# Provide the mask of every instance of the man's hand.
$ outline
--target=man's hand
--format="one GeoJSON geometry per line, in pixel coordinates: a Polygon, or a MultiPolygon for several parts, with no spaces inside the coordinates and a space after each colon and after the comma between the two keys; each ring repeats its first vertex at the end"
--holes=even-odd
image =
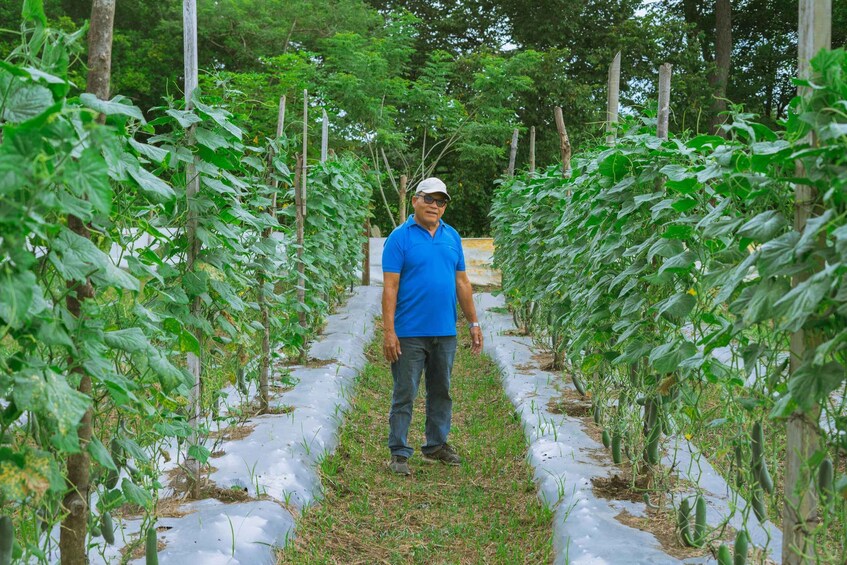
{"type": "Polygon", "coordinates": [[[479,326],[475,326],[470,329],[470,331],[472,342],[472,353],[477,354],[481,353],[483,346],[483,337],[481,329],[479,326]]]}
{"type": "Polygon", "coordinates": [[[386,330],[384,333],[384,339],[383,350],[385,358],[389,363],[393,363],[397,361],[401,354],[400,343],[396,333],[392,330],[386,330]]]}

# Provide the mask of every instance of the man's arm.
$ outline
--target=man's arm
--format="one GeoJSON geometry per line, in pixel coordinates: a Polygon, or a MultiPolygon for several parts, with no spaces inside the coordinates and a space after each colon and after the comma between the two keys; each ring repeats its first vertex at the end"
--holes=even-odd
{"type": "MultiPolygon", "coordinates": [[[[456,283],[458,302],[465,317],[469,323],[474,323],[478,322],[477,316],[473,299],[473,288],[465,271],[456,271],[456,283]]],[[[476,354],[481,353],[483,346],[483,338],[481,329],[478,325],[470,329],[472,340],[472,352],[476,354]]]]}
{"type": "Polygon", "coordinates": [[[396,362],[401,354],[399,339],[396,336],[394,323],[400,277],[400,273],[383,272],[383,278],[382,315],[384,334],[384,343],[383,348],[385,359],[391,363],[396,362]]]}

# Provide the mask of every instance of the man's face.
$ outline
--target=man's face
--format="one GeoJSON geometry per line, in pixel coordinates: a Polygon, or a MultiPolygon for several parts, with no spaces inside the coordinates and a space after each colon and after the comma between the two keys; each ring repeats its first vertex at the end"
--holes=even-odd
{"type": "Polygon", "coordinates": [[[416,219],[422,223],[429,225],[433,225],[437,224],[446,209],[446,195],[442,193],[434,193],[430,194],[416,194],[413,198],[413,205],[416,219]],[[425,201],[429,199],[433,201],[430,204],[425,201]],[[443,206],[438,206],[440,202],[443,206]]]}

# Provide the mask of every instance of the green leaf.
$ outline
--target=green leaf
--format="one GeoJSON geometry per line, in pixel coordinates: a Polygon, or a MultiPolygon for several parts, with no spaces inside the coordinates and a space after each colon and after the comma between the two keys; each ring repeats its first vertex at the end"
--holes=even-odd
{"type": "Polygon", "coordinates": [[[201,127],[197,127],[194,132],[197,143],[204,146],[213,151],[223,148],[229,147],[230,143],[223,137],[211,131],[201,127]]]}
{"type": "Polygon", "coordinates": [[[47,21],[43,5],[43,0],[24,0],[22,10],[22,19],[25,21],[33,20],[39,23],[43,26],[47,26],[47,21]]]}
{"type": "Polygon", "coordinates": [[[208,292],[209,274],[204,271],[193,271],[185,274],[183,278],[183,287],[186,293],[190,297],[194,297],[199,296],[208,292]]]}
{"type": "Polygon", "coordinates": [[[662,237],[668,239],[674,239],[683,240],[691,238],[694,229],[688,225],[674,224],[667,227],[663,234],[662,232],[662,237]]]}
{"type": "Polygon", "coordinates": [[[21,123],[40,115],[54,104],[53,93],[44,86],[24,81],[2,70],[0,74],[0,118],[0,122],[21,123]]]}
{"type": "Polygon", "coordinates": [[[79,423],[89,406],[91,401],[86,395],[82,394],[70,387],[64,377],[46,368],[39,372],[32,372],[22,373],[15,376],[12,396],[18,408],[48,415],[55,420],[59,435],[65,435],[75,432],[79,423]]]}
{"type": "Polygon", "coordinates": [[[200,90],[196,88],[192,96],[192,101],[198,110],[208,116],[219,125],[234,136],[240,141],[243,135],[242,131],[236,126],[229,121],[230,113],[224,110],[215,109],[199,101],[200,90]]]}
{"type": "MultiPolygon", "coordinates": [[[[746,303],[746,307],[741,313],[745,324],[750,325],[758,323],[774,317],[775,309],[775,305],[789,290],[788,280],[782,279],[769,278],[764,280],[754,287],[748,287],[745,291],[749,290],[750,295],[746,303]]],[[[732,311],[737,313],[735,309],[731,308],[732,311]]]]}
{"type": "Polygon", "coordinates": [[[166,202],[175,198],[175,194],[172,188],[166,183],[139,165],[127,167],[127,171],[131,177],[135,180],[143,191],[156,202],[166,202]]]}
{"type": "Polygon", "coordinates": [[[111,211],[113,194],[108,175],[108,169],[105,161],[97,149],[88,146],[77,161],[72,159],[66,163],[63,176],[63,180],[76,195],[82,198],[87,198],[97,212],[107,216],[111,211]]]}
{"type": "Polygon", "coordinates": [[[129,478],[124,478],[122,481],[121,489],[128,502],[138,505],[144,508],[149,508],[152,504],[152,497],[146,490],[136,485],[129,478]]]}
{"type": "Polygon", "coordinates": [[[205,464],[208,460],[211,455],[211,451],[204,446],[195,444],[190,446],[188,450],[188,456],[193,458],[197,460],[200,464],[205,464]]]}
{"type": "Polygon", "coordinates": [[[791,291],[776,302],[775,307],[787,306],[784,320],[780,325],[780,329],[794,332],[802,328],[809,316],[817,310],[820,303],[829,292],[833,282],[829,267],[795,286],[791,291]]]}
{"type": "Polygon", "coordinates": [[[139,281],[113,264],[109,256],[100,250],[88,239],[78,235],[70,230],[64,229],[54,241],[54,248],[48,257],[53,264],[66,280],[84,281],[88,275],[98,284],[135,291],[139,290],[140,285],[139,281]],[[61,260],[56,256],[61,254],[61,260]]]}
{"type": "Polygon", "coordinates": [[[178,387],[184,379],[183,373],[171,363],[163,353],[154,347],[147,350],[148,360],[148,364],[151,369],[159,378],[160,383],[166,393],[178,387]]]}
{"type": "Polygon", "coordinates": [[[97,437],[92,437],[87,447],[87,449],[93,460],[102,466],[113,471],[117,471],[117,468],[108,450],[97,437]]]}
{"type": "Polygon", "coordinates": [[[658,373],[663,374],[670,373],[676,370],[682,361],[697,354],[697,347],[692,343],[685,340],[681,340],[660,345],[652,349],[648,358],[651,364],[658,373]]]}
{"type": "Polygon", "coordinates": [[[156,146],[144,143],[141,143],[132,138],[129,138],[129,144],[140,154],[146,157],[156,164],[164,163],[170,153],[166,150],[156,146]]]}
{"type": "Polygon", "coordinates": [[[780,271],[793,262],[794,256],[794,252],[800,239],[800,234],[793,230],[768,241],[762,245],[756,265],[761,277],[768,277],[780,274],[780,271]]]}
{"type": "Polygon", "coordinates": [[[104,334],[104,341],[109,347],[132,353],[142,352],[147,351],[150,346],[149,341],[140,328],[128,328],[130,329],[110,331],[104,334]]]}
{"type": "Polygon", "coordinates": [[[692,295],[688,293],[678,293],[660,302],[654,306],[656,308],[659,315],[663,315],[674,320],[682,320],[691,312],[696,305],[696,298],[692,295]]]}
{"type": "Polygon", "coordinates": [[[667,271],[673,273],[686,273],[692,269],[697,258],[697,256],[691,251],[686,251],[675,256],[665,260],[659,270],[659,275],[667,271]]]}
{"type": "Polygon", "coordinates": [[[806,363],[798,369],[788,382],[788,386],[792,398],[804,411],[808,411],[817,403],[826,402],[831,392],[840,388],[845,378],[845,369],[839,362],[831,362],[821,366],[815,366],[810,363],[806,363]]]}
{"type": "Polygon", "coordinates": [[[740,236],[745,237],[762,242],[772,239],[787,223],[782,214],[774,210],[769,210],[759,214],[739,228],[738,233],[740,236]]]}
{"type": "Polygon", "coordinates": [[[0,320],[3,320],[3,324],[19,330],[29,318],[28,312],[33,302],[33,289],[37,284],[35,274],[29,271],[18,273],[10,273],[5,269],[0,275],[0,320]]]}
{"type": "Polygon", "coordinates": [[[39,340],[46,345],[51,346],[66,346],[71,349],[74,349],[74,344],[61,321],[57,319],[53,319],[46,323],[42,323],[39,327],[37,336],[39,340]]]}
{"type": "Polygon", "coordinates": [[[91,93],[84,93],[80,95],[80,101],[84,106],[96,111],[105,115],[124,115],[135,119],[144,124],[146,121],[140,109],[130,103],[126,97],[119,95],[115,97],[110,101],[101,100],[91,93]]]}
{"type": "Polygon", "coordinates": [[[202,119],[193,112],[173,109],[168,109],[165,113],[174,118],[184,128],[188,128],[194,124],[201,123],[202,119]]]}

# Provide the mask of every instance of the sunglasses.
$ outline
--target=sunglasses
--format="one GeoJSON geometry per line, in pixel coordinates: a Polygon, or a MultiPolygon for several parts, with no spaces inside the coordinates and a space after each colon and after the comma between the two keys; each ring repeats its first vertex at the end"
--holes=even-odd
{"type": "Polygon", "coordinates": [[[430,204],[435,203],[438,208],[444,208],[447,203],[447,199],[438,199],[426,194],[418,195],[418,197],[423,199],[426,204],[430,204]]]}

